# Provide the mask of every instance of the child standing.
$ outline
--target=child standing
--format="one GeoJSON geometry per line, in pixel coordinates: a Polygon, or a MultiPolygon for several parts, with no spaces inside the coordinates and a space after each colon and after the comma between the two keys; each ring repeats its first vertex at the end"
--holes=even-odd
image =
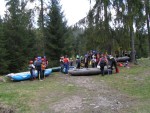
{"type": "Polygon", "coordinates": [[[41,66],[41,79],[42,81],[45,77],[44,73],[46,68],[46,64],[43,60],[41,66]]]}

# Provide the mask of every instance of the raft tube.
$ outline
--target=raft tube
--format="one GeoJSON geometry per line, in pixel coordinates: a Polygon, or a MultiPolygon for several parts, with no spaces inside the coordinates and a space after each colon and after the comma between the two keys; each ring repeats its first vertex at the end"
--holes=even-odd
{"type": "Polygon", "coordinates": [[[120,57],[116,58],[116,61],[119,62],[123,62],[130,61],[130,57],[126,56],[122,57],[120,57]]]}
{"type": "MultiPolygon", "coordinates": [[[[82,76],[95,75],[101,74],[101,73],[100,69],[96,68],[84,68],[82,69],[77,69],[69,70],[68,73],[73,76],[82,76]]],[[[105,69],[104,72],[104,74],[112,74],[112,70],[108,69],[105,69]]]]}
{"type": "Polygon", "coordinates": [[[59,72],[61,69],[61,67],[55,67],[51,68],[52,70],[52,72],[59,72]]]}
{"type": "MultiPolygon", "coordinates": [[[[29,80],[31,76],[30,72],[28,70],[27,72],[15,73],[11,73],[7,75],[6,76],[10,78],[10,79],[14,81],[18,81],[29,80]]],[[[48,68],[50,69],[46,69],[44,74],[46,78],[48,76],[52,73],[52,69],[48,68]]],[[[35,75],[33,76],[37,77],[37,72],[35,69],[35,75]]]]}

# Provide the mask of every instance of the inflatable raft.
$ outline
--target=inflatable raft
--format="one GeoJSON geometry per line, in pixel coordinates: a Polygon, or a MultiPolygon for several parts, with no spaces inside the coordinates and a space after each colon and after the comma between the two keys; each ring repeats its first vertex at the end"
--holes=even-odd
{"type": "MultiPolygon", "coordinates": [[[[96,68],[84,68],[82,69],[76,69],[70,70],[67,72],[71,75],[76,76],[83,76],[92,75],[96,75],[101,74],[101,73],[100,69],[96,68]]],[[[105,69],[104,72],[106,74],[112,74],[112,70],[108,69],[105,69]]]]}
{"type": "MultiPolygon", "coordinates": [[[[28,72],[14,73],[12,73],[5,76],[9,77],[11,80],[15,81],[18,81],[29,80],[31,76],[30,72],[28,70],[28,72]]],[[[46,77],[50,75],[52,73],[52,69],[46,69],[44,74],[46,77]]],[[[37,71],[35,71],[35,77],[37,77],[37,71]]]]}
{"type": "MultiPolygon", "coordinates": [[[[51,70],[52,68],[52,72],[60,72],[61,71],[61,67],[52,67],[51,70]]],[[[73,66],[69,66],[69,70],[74,69],[72,68],[76,68],[73,66]]],[[[63,72],[65,72],[65,68],[64,67],[63,72]]]]}
{"type": "Polygon", "coordinates": [[[52,72],[59,72],[61,69],[61,67],[55,67],[51,68],[52,70],[52,72]]]}
{"type": "Polygon", "coordinates": [[[120,57],[116,58],[116,61],[119,62],[123,62],[130,61],[130,57],[126,56],[122,57],[120,57]]]}
{"type": "MultiPolygon", "coordinates": [[[[76,67],[74,66],[69,66],[69,68],[68,73],[70,69],[71,70],[72,70],[76,67]]],[[[63,70],[63,73],[65,73],[65,67],[63,70]]]]}

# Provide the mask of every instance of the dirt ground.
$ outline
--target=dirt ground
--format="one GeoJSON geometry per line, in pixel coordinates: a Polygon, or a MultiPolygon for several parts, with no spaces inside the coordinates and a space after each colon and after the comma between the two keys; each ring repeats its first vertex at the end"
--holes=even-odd
{"type": "MultiPolygon", "coordinates": [[[[121,93],[118,91],[114,89],[113,89],[109,86],[102,80],[97,80],[98,77],[96,76],[78,76],[62,75],[60,74],[56,77],[58,77],[61,79],[61,83],[59,84],[67,84],[70,86],[75,86],[82,89],[73,94],[67,97],[62,98],[58,101],[54,103],[49,105],[49,111],[51,113],[51,112],[56,113],[126,113],[128,108],[135,104],[136,103],[136,99],[133,99],[133,98],[121,93]]],[[[41,113],[47,113],[48,111],[44,111],[41,113]]],[[[112,75],[105,75],[108,76],[114,76],[112,75]]],[[[101,77],[103,76],[99,75],[97,76],[101,76],[101,77]]]]}
{"type": "MultiPolygon", "coordinates": [[[[74,76],[66,75],[59,73],[58,72],[57,76],[53,76],[53,78],[54,79],[59,81],[59,85],[66,85],[70,87],[77,87],[78,89],[75,93],[66,96],[65,92],[61,92],[58,97],[57,101],[53,101],[52,99],[53,97],[57,98],[58,93],[54,92],[44,91],[37,92],[38,97],[42,99],[35,100],[31,103],[30,107],[32,108],[33,112],[40,113],[128,113],[128,108],[129,108],[136,105],[137,100],[134,98],[124,94],[114,89],[110,86],[104,81],[99,78],[103,77],[104,76],[99,75],[95,76],[74,76]],[[45,105],[46,104],[47,105],[46,109],[40,109],[40,106],[44,104],[45,105]]],[[[7,107],[0,105],[0,113],[14,113],[16,112],[12,109],[8,109],[7,107]]],[[[48,76],[47,81],[48,83],[52,78],[49,77],[48,76]]],[[[104,77],[107,76],[114,76],[112,75],[105,75],[104,77]]]]}

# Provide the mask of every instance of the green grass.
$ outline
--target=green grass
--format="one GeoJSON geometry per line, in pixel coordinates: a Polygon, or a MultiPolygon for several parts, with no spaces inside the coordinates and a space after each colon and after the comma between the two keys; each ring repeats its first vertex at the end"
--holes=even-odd
{"type": "Polygon", "coordinates": [[[29,113],[27,112],[33,113],[36,111],[36,107],[42,111],[42,109],[46,109],[46,104],[51,104],[49,103],[44,102],[45,98],[45,95],[49,95],[49,98],[51,103],[56,102],[62,98],[64,96],[73,94],[77,89],[74,85],[68,84],[70,85],[63,83],[65,84],[61,84],[61,79],[58,78],[56,74],[52,74],[51,76],[47,78],[43,81],[37,81],[39,80],[31,81],[13,82],[1,82],[0,85],[0,102],[4,104],[12,107],[16,109],[15,113],[17,112],[20,113],[29,113]],[[32,110],[30,106],[33,106],[34,109],[32,110]],[[36,105],[31,105],[34,104],[36,105]]]}
{"type": "MultiPolygon", "coordinates": [[[[0,104],[6,105],[16,109],[15,113],[34,113],[40,111],[44,111],[48,110],[48,107],[61,100],[62,98],[67,97],[71,95],[74,95],[82,89],[81,87],[78,87],[70,83],[71,84],[69,84],[56,73],[52,73],[52,75],[44,80],[45,81],[37,81],[39,80],[32,81],[12,82],[13,81],[0,82],[0,104]]],[[[136,105],[130,107],[130,109],[124,111],[127,113],[129,112],[132,113],[149,113],[150,109],[150,60],[146,59],[140,59],[142,60],[138,60],[138,65],[132,65],[129,69],[124,67],[120,67],[120,73],[118,74],[114,74],[110,76],[99,76],[93,77],[97,79],[95,80],[99,80],[101,79],[105,81],[111,87],[127,95],[132,98],[136,99],[138,103],[136,103],[136,105]]]]}
{"type": "Polygon", "coordinates": [[[150,109],[150,75],[150,60],[146,59],[141,59],[143,60],[138,60],[138,65],[134,65],[129,68],[129,69],[124,67],[120,67],[120,73],[118,74],[114,74],[111,76],[109,76],[101,77],[101,79],[107,82],[111,87],[116,89],[123,93],[127,94],[127,95],[137,99],[140,102],[136,104],[138,105],[136,106],[135,106],[130,109],[132,112],[133,113],[149,113],[150,109]]]}

